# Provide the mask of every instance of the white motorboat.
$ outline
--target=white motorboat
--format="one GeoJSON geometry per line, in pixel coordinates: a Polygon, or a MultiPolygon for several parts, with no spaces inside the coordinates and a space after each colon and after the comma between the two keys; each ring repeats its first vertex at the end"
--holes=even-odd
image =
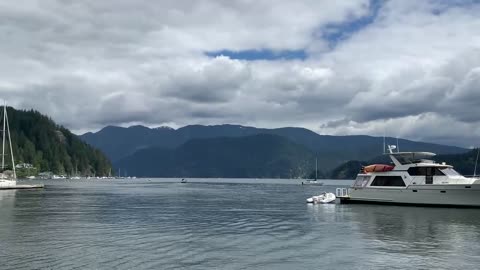
{"type": "Polygon", "coordinates": [[[467,207],[480,207],[480,178],[468,178],[455,171],[453,167],[444,163],[437,163],[430,159],[436,154],[428,152],[392,152],[390,148],[389,155],[394,165],[378,164],[367,166],[363,168],[350,188],[337,188],[336,194],[341,203],[364,203],[430,206],[467,207]]]}
{"type": "Polygon", "coordinates": [[[308,203],[319,204],[323,204],[335,202],[336,198],[336,195],[333,193],[327,193],[325,192],[319,195],[310,197],[311,198],[307,198],[306,202],[308,203]]]}

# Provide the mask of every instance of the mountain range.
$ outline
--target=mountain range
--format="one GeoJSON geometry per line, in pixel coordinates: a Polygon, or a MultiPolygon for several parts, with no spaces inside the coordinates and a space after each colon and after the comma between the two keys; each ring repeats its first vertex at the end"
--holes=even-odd
{"type": "Polygon", "coordinates": [[[129,174],[142,177],[215,177],[238,178],[301,178],[311,171],[314,154],[305,147],[280,136],[267,134],[259,134],[250,136],[230,138],[226,137],[201,139],[192,139],[174,149],[169,149],[157,147],[153,147],[142,149],[116,162],[115,167],[127,169],[129,174]]]}
{"type": "MultiPolygon", "coordinates": [[[[304,177],[314,171],[316,157],[318,161],[319,170],[325,173],[350,160],[368,160],[382,154],[383,137],[361,136],[340,136],[320,135],[308,129],[291,127],[269,129],[232,125],[216,125],[212,126],[192,125],[176,129],[167,127],[151,128],[142,126],[122,127],[108,126],[95,133],[86,133],[80,136],[84,141],[101,150],[110,158],[116,168],[126,170],[132,175],[166,177],[176,176],[193,177],[304,177]],[[274,168],[275,172],[269,171],[274,168]],[[265,168],[260,169],[254,166],[265,168]]],[[[427,151],[445,154],[455,154],[467,152],[465,148],[398,139],[399,146],[402,151],[427,151]]],[[[387,144],[397,143],[397,138],[386,137],[387,144]]]]}

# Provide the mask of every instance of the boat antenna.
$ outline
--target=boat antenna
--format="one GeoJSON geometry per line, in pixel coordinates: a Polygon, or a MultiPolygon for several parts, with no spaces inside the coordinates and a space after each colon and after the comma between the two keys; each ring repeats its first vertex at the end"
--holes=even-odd
{"type": "Polygon", "coordinates": [[[397,154],[399,151],[399,140],[397,136],[396,140],[397,138],[397,154]]]}
{"type": "Polygon", "coordinates": [[[476,172],[478,160],[480,151],[480,148],[477,148],[477,155],[474,168],[474,175],[472,176],[476,177],[476,172]]]}
{"type": "Polygon", "coordinates": [[[386,153],[386,149],[385,134],[385,130],[384,128],[383,139],[383,148],[382,153],[385,154],[386,153]]]}
{"type": "Polygon", "coordinates": [[[3,120],[2,138],[2,165],[1,163],[2,171],[3,171],[5,167],[5,148],[6,126],[6,101],[4,101],[3,116],[2,122],[3,120]]]}
{"type": "Polygon", "coordinates": [[[13,151],[12,143],[11,139],[11,135],[8,121],[8,117],[6,109],[6,103],[5,101],[4,111],[6,126],[7,126],[8,136],[9,141],[10,151],[12,166],[13,174],[13,178],[16,179],[16,170],[14,158],[13,151]]]}

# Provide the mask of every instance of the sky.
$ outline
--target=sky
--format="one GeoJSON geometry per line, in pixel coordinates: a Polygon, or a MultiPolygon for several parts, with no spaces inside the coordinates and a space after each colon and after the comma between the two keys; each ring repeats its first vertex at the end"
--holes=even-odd
{"type": "Polygon", "coordinates": [[[191,124],[235,124],[271,128],[288,126],[305,127],[320,134],[343,135],[363,134],[378,136],[386,135],[416,140],[469,147],[480,145],[480,15],[480,1],[402,0],[295,1],[279,0],[214,0],[204,1],[164,0],[160,1],[140,0],[0,0],[0,98],[19,109],[35,109],[78,134],[88,131],[96,131],[107,125],[127,126],[142,124],[150,127],[167,126],[176,128],[191,124]]]}

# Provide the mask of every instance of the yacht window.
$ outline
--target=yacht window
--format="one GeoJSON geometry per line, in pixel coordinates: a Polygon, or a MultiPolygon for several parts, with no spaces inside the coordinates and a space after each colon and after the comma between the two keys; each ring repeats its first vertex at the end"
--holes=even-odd
{"type": "Polygon", "coordinates": [[[445,168],[440,171],[445,175],[450,176],[461,176],[461,174],[460,174],[452,168],[445,168]]]}
{"type": "Polygon", "coordinates": [[[395,156],[396,159],[403,165],[413,163],[413,159],[412,161],[411,157],[405,156],[395,156]]]}
{"type": "Polygon", "coordinates": [[[436,175],[437,176],[444,176],[445,174],[439,168],[435,167],[412,167],[408,169],[408,173],[412,176],[424,176],[428,175],[432,176],[436,175]]]}
{"type": "Polygon", "coordinates": [[[376,176],[373,181],[371,185],[372,186],[406,186],[401,176],[376,176]]]}
{"type": "Polygon", "coordinates": [[[372,177],[368,176],[357,176],[356,180],[354,184],[354,187],[365,187],[370,179],[372,177]]]}
{"type": "Polygon", "coordinates": [[[409,164],[422,163],[420,162],[432,163],[432,161],[424,159],[420,159],[416,157],[414,153],[410,154],[412,155],[399,155],[395,156],[395,157],[402,165],[409,164]]]}
{"type": "Polygon", "coordinates": [[[426,171],[425,167],[412,167],[408,169],[408,173],[412,176],[417,176],[422,175],[422,176],[426,175],[426,171]]]}

